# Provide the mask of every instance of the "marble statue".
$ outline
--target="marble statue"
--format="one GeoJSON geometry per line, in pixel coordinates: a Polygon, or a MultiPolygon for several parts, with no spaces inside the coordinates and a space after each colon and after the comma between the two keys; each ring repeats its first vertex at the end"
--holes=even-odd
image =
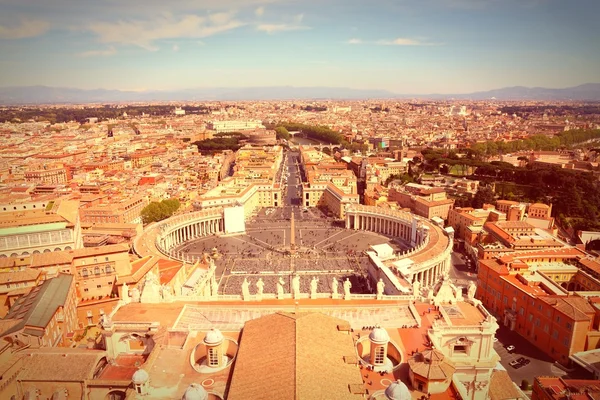
{"type": "Polygon", "coordinates": [[[124,283],[122,287],[121,296],[121,300],[126,304],[128,304],[130,302],[129,289],[126,283],[124,283]]]}
{"type": "Polygon", "coordinates": [[[280,277],[277,283],[277,294],[278,298],[282,299],[285,292],[284,291],[284,287],[285,283],[282,277],[280,277]]]}
{"type": "Polygon", "coordinates": [[[350,281],[348,277],[344,283],[344,291],[345,299],[349,300],[351,295],[350,290],[352,286],[351,282],[350,281]]]}
{"type": "Polygon", "coordinates": [[[264,289],[264,283],[262,279],[260,277],[256,283],[257,291],[257,296],[259,296],[259,298],[262,298],[263,293],[264,289]]]}
{"type": "Polygon", "coordinates": [[[332,279],[332,298],[336,299],[338,296],[338,281],[334,276],[332,279]]]}
{"type": "Polygon", "coordinates": [[[470,300],[474,300],[477,287],[476,285],[472,280],[468,286],[468,299],[470,300]]]}
{"type": "Polygon", "coordinates": [[[145,275],[144,285],[141,294],[140,301],[143,303],[160,303],[162,298],[161,293],[161,287],[157,277],[151,270],[145,275]]]}
{"type": "Polygon", "coordinates": [[[311,287],[311,298],[315,298],[317,294],[317,291],[319,279],[317,277],[313,277],[313,278],[310,285],[311,287]]]}
{"type": "Polygon", "coordinates": [[[415,296],[419,296],[421,293],[421,285],[419,280],[415,278],[415,279],[413,282],[413,295],[415,296]]]}
{"type": "Polygon", "coordinates": [[[110,329],[112,326],[112,320],[110,316],[111,315],[105,314],[102,317],[101,322],[102,328],[105,329],[110,329]]]}
{"type": "Polygon", "coordinates": [[[381,278],[380,278],[378,282],[377,283],[377,299],[381,299],[384,293],[385,284],[381,278]]]}
{"type": "Polygon", "coordinates": [[[295,275],[292,279],[292,285],[294,298],[298,298],[300,294],[300,277],[297,275],[295,275]]]}
{"type": "Polygon", "coordinates": [[[242,285],[242,296],[244,300],[248,300],[250,295],[249,287],[249,283],[246,277],[245,277],[243,282],[242,285]]]}

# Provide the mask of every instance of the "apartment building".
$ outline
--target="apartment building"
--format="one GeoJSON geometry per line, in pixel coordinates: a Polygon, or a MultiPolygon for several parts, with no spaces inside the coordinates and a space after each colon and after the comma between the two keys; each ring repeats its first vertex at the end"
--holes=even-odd
{"type": "Polygon", "coordinates": [[[148,199],[144,196],[139,195],[130,198],[126,197],[118,199],[112,198],[107,199],[104,203],[90,203],[84,206],[80,210],[81,223],[141,223],[141,210],[149,204],[148,199]]]}
{"type": "Polygon", "coordinates": [[[0,257],[13,257],[57,251],[77,249],[82,247],[82,241],[80,224],[77,212],[79,201],[61,201],[55,211],[35,210],[29,210],[14,212],[0,213],[0,257]]]}
{"type": "Polygon", "coordinates": [[[390,201],[397,202],[399,207],[404,208],[409,208],[414,213],[429,219],[434,217],[438,217],[446,220],[451,209],[455,201],[448,198],[444,189],[440,188],[433,188],[428,186],[411,183],[409,183],[399,188],[390,188],[388,197],[390,201]]]}
{"type": "Polygon", "coordinates": [[[56,277],[48,280],[33,288],[30,292],[19,299],[11,308],[9,312],[3,320],[0,336],[3,340],[7,340],[21,346],[28,345],[33,348],[42,347],[65,347],[70,344],[67,340],[67,334],[71,333],[76,329],[77,323],[76,309],[77,305],[75,285],[75,281],[73,275],[61,274],[56,277]]]}
{"type": "Polygon", "coordinates": [[[488,310],[497,316],[502,323],[545,352],[556,361],[568,365],[571,354],[596,347],[598,340],[598,322],[596,316],[597,299],[583,297],[566,289],[573,286],[573,282],[583,281],[594,290],[600,289],[600,281],[578,268],[577,260],[583,255],[576,249],[564,249],[519,253],[479,261],[477,296],[488,310]]]}
{"type": "Polygon", "coordinates": [[[62,167],[58,168],[55,168],[25,171],[24,178],[27,182],[47,184],[57,184],[66,183],[70,178],[70,172],[68,167],[62,167]]]}
{"type": "Polygon", "coordinates": [[[260,129],[265,129],[261,121],[244,121],[228,120],[226,121],[214,121],[208,122],[206,128],[209,130],[215,131],[217,133],[235,132],[240,131],[260,129]]]}

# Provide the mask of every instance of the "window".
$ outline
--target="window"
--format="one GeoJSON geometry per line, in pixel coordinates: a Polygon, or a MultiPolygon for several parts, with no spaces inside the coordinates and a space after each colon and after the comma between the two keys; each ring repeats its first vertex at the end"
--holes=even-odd
{"type": "Polygon", "coordinates": [[[88,288],[84,288],[84,292],[88,292],[90,290],[88,288]]]}
{"type": "Polygon", "coordinates": [[[572,324],[569,322],[566,323],[566,328],[569,330],[573,329],[572,328],[572,324]]]}
{"type": "Polygon", "coordinates": [[[107,261],[109,261],[109,257],[105,257],[105,261],[109,262],[107,261]]]}
{"type": "Polygon", "coordinates": [[[533,320],[533,315],[531,314],[528,315],[528,320],[531,321],[533,320]]]}
{"type": "Polygon", "coordinates": [[[570,345],[569,344],[569,338],[567,337],[565,337],[563,341],[563,345],[566,346],[570,345]]]}
{"type": "Polygon", "coordinates": [[[209,365],[212,366],[218,366],[219,362],[218,361],[218,352],[215,348],[211,347],[208,350],[209,365]]]}
{"type": "Polygon", "coordinates": [[[558,339],[559,333],[557,330],[554,330],[552,336],[554,339],[558,339]]]}
{"type": "Polygon", "coordinates": [[[454,348],[454,353],[467,354],[467,346],[465,345],[455,345],[454,348]]]}
{"type": "Polygon", "coordinates": [[[556,322],[559,323],[560,323],[560,316],[557,316],[556,318],[556,322]]]}
{"type": "Polygon", "coordinates": [[[94,269],[94,273],[97,275],[99,275],[101,273],[100,268],[101,267],[96,266],[94,269]]]}
{"type": "Polygon", "coordinates": [[[105,272],[108,274],[112,272],[112,269],[110,265],[108,263],[105,268],[105,272]]]}
{"type": "Polygon", "coordinates": [[[97,288],[101,288],[102,287],[99,283],[97,286],[97,288]]]}
{"type": "Polygon", "coordinates": [[[383,346],[380,346],[376,348],[375,353],[375,360],[374,364],[377,365],[382,365],[384,362],[384,354],[385,350],[383,346]]]}
{"type": "Polygon", "coordinates": [[[545,332],[549,332],[549,325],[547,324],[545,324],[544,329],[545,332]]]}
{"type": "Polygon", "coordinates": [[[87,270],[88,269],[82,269],[81,273],[82,277],[86,278],[90,275],[89,274],[87,270]]]}

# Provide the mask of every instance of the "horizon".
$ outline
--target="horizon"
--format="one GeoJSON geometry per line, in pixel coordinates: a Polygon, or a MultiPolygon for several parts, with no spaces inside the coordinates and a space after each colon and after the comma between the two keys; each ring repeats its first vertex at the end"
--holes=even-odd
{"type": "Polygon", "coordinates": [[[509,87],[565,88],[600,81],[600,28],[594,19],[600,10],[600,4],[591,0],[577,0],[568,4],[555,0],[426,0],[415,5],[405,1],[380,0],[366,4],[356,0],[297,1],[293,0],[177,0],[170,2],[133,0],[123,3],[113,0],[71,2],[67,0],[49,0],[42,3],[31,0],[0,0],[0,64],[5,72],[0,78],[0,87],[41,86],[94,90],[147,91],[179,91],[187,88],[308,87],[332,87],[362,90],[383,90],[400,94],[463,94],[509,87]]]}
{"type": "Polygon", "coordinates": [[[138,89],[140,90],[97,87],[88,89],[75,87],[61,86],[37,85],[9,86],[0,86],[0,90],[5,89],[40,88],[88,91],[111,91],[139,93],[151,93],[153,92],[160,93],[178,92],[200,90],[221,90],[268,89],[279,89],[283,88],[304,89],[330,89],[335,90],[368,91],[376,92],[377,91],[387,92],[392,95],[407,96],[424,96],[467,95],[483,93],[490,91],[514,89],[521,88],[525,89],[562,90],[575,88],[585,86],[600,85],[600,82],[588,82],[577,85],[566,87],[539,87],[516,85],[489,89],[475,92],[451,93],[443,93],[439,92],[433,93],[411,93],[393,92],[382,88],[360,89],[352,87],[342,86],[298,86],[292,85],[270,86],[217,86],[191,87],[180,89],[138,89]]]}

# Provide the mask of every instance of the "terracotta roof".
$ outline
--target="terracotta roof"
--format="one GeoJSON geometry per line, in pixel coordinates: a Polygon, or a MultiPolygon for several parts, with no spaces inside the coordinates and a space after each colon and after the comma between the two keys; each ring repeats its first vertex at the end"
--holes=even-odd
{"type": "Polygon", "coordinates": [[[38,350],[29,354],[23,358],[23,366],[17,378],[22,381],[36,381],[57,382],[61,381],[76,382],[92,378],[99,361],[107,354],[103,351],[71,349],[60,349],[60,351],[42,351],[38,350]]]}
{"type": "MultiPolygon", "coordinates": [[[[581,303],[577,302],[571,302],[566,300],[571,298],[562,297],[546,296],[541,296],[537,298],[552,306],[557,310],[565,315],[569,318],[576,321],[587,320],[591,318],[583,312],[585,311],[580,310],[577,306],[581,306],[581,303]]],[[[588,312],[594,312],[590,305],[588,312]]]]}
{"type": "Polygon", "coordinates": [[[408,360],[409,367],[413,373],[429,380],[445,380],[451,378],[455,371],[455,367],[450,361],[446,359],[441,351],[434,349],[417,353],[408,360]]]}
{"type": "Polygon", "coordinates": [[[330,400],[341,399],[362,399],[361,395],[351,393],[351,389],[363,384],[360,370],[354,365],[344,363],[344,357],[355,355],[355,351],[352,337],[347,333],[338,331],[337,326],[345,321],[318,313],[276,313],[250,321],[245,324],[229,391],[228,399],[324,399],[330,400]]]}
{"type": "Polygon", "coordinates": [[[36,280],[39,276],[41,272],[39,270],[28,268],[16,271],[4,272],[0,273],[0,284],[4,284],[14,282],[21,282],[32,281],[36,280]]]}
{"type": "Polygon", "coordinates": [[[515,386],[513,382],[508,374],[506,370],[496,370],[492,372],[490,384],[489,393],[491,400],[511,400],[520,399],[524,398],[519,390],[515,386]]]}

